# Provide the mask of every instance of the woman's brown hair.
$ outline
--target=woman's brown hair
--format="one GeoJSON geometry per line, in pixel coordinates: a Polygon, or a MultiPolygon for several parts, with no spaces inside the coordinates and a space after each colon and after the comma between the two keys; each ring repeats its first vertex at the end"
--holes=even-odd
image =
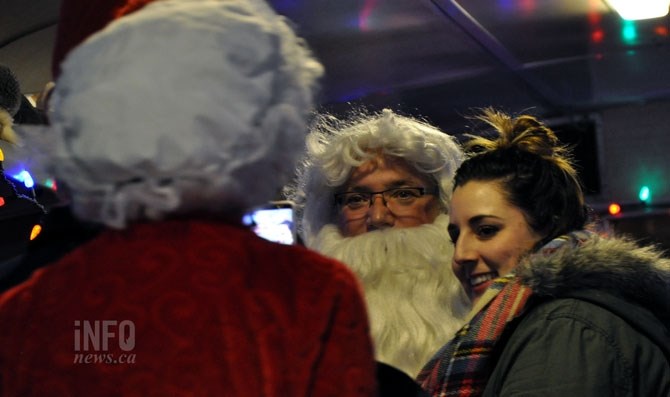
{"type": "Polygon", "coordinates": [[[533,116],[527,115],[513,117],[492,108],[486,108],[476,118],[492,127],[499,134],[496,138],[468,135],[471,139],[464,144],[468,157],[458,170],[455,177],[454,188],[461,186],[471,180],[499,182],[511,204],[522,210],[530,226],[538,233],[544,236],[542,243],[571,231],[584,228],[589,218],[580,181],[571,159],[569,149],[560,143],[555,133],[547,126],[533,116]]]}

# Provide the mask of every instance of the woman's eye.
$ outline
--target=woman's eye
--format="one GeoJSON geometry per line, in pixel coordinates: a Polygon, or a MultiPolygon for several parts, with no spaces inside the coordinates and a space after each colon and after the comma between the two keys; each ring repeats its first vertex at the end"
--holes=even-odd
{"type": "Polygon", "coordinates": [[[499,228],[494,226],[486,225],[482,225],[477,228],[477,235],[484,238],[489,238],[494,236],[499,230],[499,228]]]}
{"type": "Polygon", "coordinates": [[[450,226],[448,228],[448,233],[453,243],[457,243],[456,242],[459,236],[459,232],[458,228],[450,226]]]}

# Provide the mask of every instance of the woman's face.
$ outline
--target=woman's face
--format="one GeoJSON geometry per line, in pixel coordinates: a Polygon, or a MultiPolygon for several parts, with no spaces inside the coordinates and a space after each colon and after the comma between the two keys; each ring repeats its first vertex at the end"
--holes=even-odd
{"type": "Polygon", "coordinates": [[[453,269],[474,304],[489,286],[494,278],[508,274],[515,268],[521,255],[531,250],[541,238],[528,224],[522,211],[508,202],[498,181],[476,181],[472,180],[455,189],[451,203],[449,233],[455,245],[453,261],[453,269]]]}

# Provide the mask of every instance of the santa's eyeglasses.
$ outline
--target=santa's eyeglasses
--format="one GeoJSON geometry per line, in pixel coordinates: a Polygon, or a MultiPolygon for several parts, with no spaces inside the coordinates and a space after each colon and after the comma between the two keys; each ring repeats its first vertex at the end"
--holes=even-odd
{"type": "Polygon", "coordinates": [[[385,206],[395,213],[404,209],[410,209],[413,204],[422,197],[426,195],[437,195],[437,189],[429,189],[422,187],[400,187],[377,192],[348,192],[338,193],[334,195],[336,203],[341,210],[352,212],[361,212],[365,211],[371,207],[375,196],[380,195],[385,206]]]}

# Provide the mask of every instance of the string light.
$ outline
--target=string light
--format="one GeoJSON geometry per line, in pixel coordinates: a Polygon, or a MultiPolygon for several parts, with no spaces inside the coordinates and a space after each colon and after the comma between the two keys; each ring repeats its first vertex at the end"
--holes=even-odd
{"type": "Polygon", "coordinates": [[[57,190],[57,185],[56,181],[52,178],[47,178],[44,183],[44,187],[45,186],[55,191],[57,190]]]}
{"type": "Polygon", "coordinates": [[[41,225],[37,224],[35,225],[34,225],[31,231],[30,238],[31,242],[33,240],[41,233],[42,229],[41,225]]]}
{"type": "Polygon", "coordinates": [[[650,203],[651,199],[651,191],[649,187],[647,186],[642,186],[639,192],[638,196],[639,200],[645,203],[650,203]]]}
{"type": "Polygon", "coordinates": [[[617,215],[621,213],[621,206],[617,203],[611,203],[608,207],[608,211],[610,215],[617,215]]]}
{"type": "Polygon", "coordinates": [[[14,178],[24,184],[26,188],[33,188],[34,186],[34,181],[32,177],[28,171],[24,170],[22,170],[17,174],[13,175],[14,178]]]}

